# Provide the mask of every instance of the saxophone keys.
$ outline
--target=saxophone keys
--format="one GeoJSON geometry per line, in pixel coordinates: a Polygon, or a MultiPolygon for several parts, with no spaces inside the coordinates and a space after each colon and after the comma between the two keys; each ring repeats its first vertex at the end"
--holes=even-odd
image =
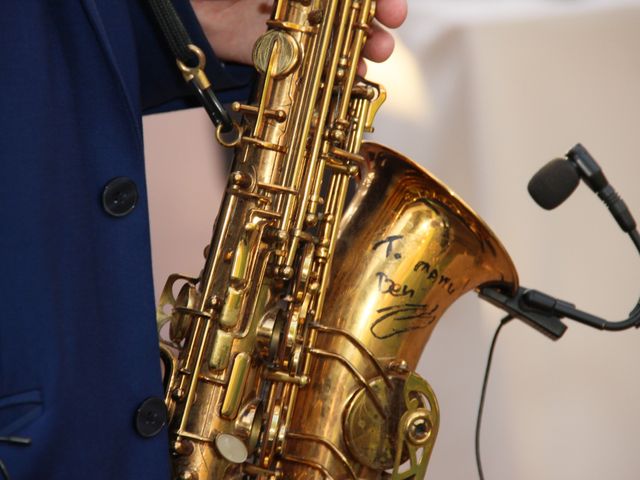
{"type": "Polygon", "coordinates": [[[227,293],[224,305],[218,321],[221,326],[225,328],[233,328],[238,322],[240,312],[244,296],[244,291],[240,289],[231,286],[227,289],[227,293]]]}
{"type": "MultiPolygon", "coordinates": [[[[405,381],[400,377],[392,377],[392,388],[388,386],[382,377],[378,377],[369,382],[370,390],[382,404],[385,411],[395,412],[396,414],[384,419],[374,404],[373,400],[366,388],[360,388],[351,399],[344,415],[344,423],[345,441],[350,452],[359,463],[375,470],[387,470],[393,467],[396,455],[395,440],[400,415],[405,408],[397,399],[403,390],[405,381]]],[[[409,459],[405,451],[401,454],[403,462],[409,459]]]]}
{"type": "MultiPolygon", "coordinates": [[[[290,356],[287,367],[289,368],[290,375],[295,378],[296,373],[299,369],[300,364],[303,357],[303,348],[300,344],[293,349],[293,350],[290,356]]],[[[300,386],[305,386],[301,380],[300,386]]]]}
{"type": "Polygon", "coordinates": [[[269,226],[265,228],[264,235],[264,239],[267,243],[278,242],[285,242],[289,239],[289,235],[287,231],[274,227],[269,226]]]}
{"type": "Polygon", "coordinates": [[[272,381],[286,383],[291,383],[299,386],[304,387],[309,384],[310,380],[308,376],[304,375],[298,376],[291,375],[284,372],[276,371],[270,373],[266,375],[266,379],[272,381]]]}
{"type": "Polygon", "coordinates": [[[364,84],[360,85],[355,85],[352,91],[352,97],[359,98],[367,100],[373,100],[377,96],[376,94],[377,90],[370,84],[364,84]]]}
{"type": "Polygon", "coordinates": [[[223,404],[221,408],[221,416],[228,418],[235,418],[239,410],[243,392],[249,375],[251,371],[250,368],[251,357],[248,353],[244,352],[235,356],[229,380],[224,397],[223,404]]]}
{"type": "Polygon", "coordinates": [[[267,441],[272,442],[275,440],[279,426],[280,418],[280,405],[275,405],[272,410],[271,416],[269,420],[267,431],[266,430],[267,436],[267,441]]]}
{"type": "Polygon", "coordinates": [[[363,156],[359,154],[350,152],[346,150],[333,146],[332,145],[329,152],[330,156],[340,161],[345,162],[351,162],[357,164],[364,164],[365,161],[363,156]]]}
{"type": "Polygon", "coordinates": [[[193,317],[188,311],[194,309],[198,295],[195,286],[189,283],[185,283],[180,290],[174,308],[174,312],[170,322],[169,336],[173,342],[178,343],[184,339],[192,322],[193,317]]]}
{"type": "Polygon", "coordinates": [[[295,38],[287,32],[280,30],[270,30],[259,38],[254,47],[253,54],[253,61],[256,69],[262,73],[268,73],[275,78],[283,77],[289,73],[299,64],[300,56],[300,46],[295,38]]]}
{"type": "Polygon", "coordinates": [[[216,437],[214,442],[217,449],[221,456],[231,463],[238,464],[244,463],[248,457],[248,450],[244,442],[237,436],[225,433],[219,433],[216,437]]]}
{"type": "MultiPolygon", "coordinates": [[[[242,104],[239,102],[232,103],[231,108],[233,111],[242,113],[246,115],[250,115],[255,116],[259,114],[259,108],[255,106],[251,105],[242,104]]],[[[287,118],[287,112],[282,109],[272,109],[266,108],[263,113],[266,118],[274,119],[277,123],[283,123],[287,118]]]]}
{"type": "Polygon", "coordinates": [[[369,132],[373,132],[373,125],[375,117],[378,111],[387,98],[387,94],[386,90],[382,85],[371,82],[367,82],[367,86],[372,89],[375,93],[373,98],[369,99],[370,101],[369,105],[367,109],[365,120],[365,131],[369,132]]]}
{"type": "Polygon", "coordinates": [[[262,427],[264,414],[264,409],[260,399],[256,398],[244,406],[241,410],[235,423],[235,432],[240,438],[244,439],[249,453],[253,453],[258,444],[262,427]]]}
{"type": "Polygon", "coordinates": [[[268,423],[267,434],[267,440],[270,444],[275,445],[275,449],[278,453],[282,451],[282,446],[285,440],[287,429],[282,423],[284,419],[282,409],[280,405],[275,405],[272,411],[271,417],[268,423]]]}
{"type": "Polygon", "coordinates": [[[278,310],[274,316],[273,312],[269,312],[260,320],[256,333],[256,339],[260,356],[269,363],[273,362],[277,354],[279,348],[283,333],[285,321],[283,310],[278,310]]]}
{"type": "Polygon", "coordinates": [[[214,371],[218,371],[227,368],[231,354],[233,338],[234,338],[233,334],[221,330],[217,330],[209,361],[209,368],[214,371]]]}

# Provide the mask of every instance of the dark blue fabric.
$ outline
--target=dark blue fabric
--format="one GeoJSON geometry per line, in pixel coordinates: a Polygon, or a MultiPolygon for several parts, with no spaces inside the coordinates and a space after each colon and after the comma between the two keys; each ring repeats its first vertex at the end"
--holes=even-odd
{"type": "MultiPolygon", "coordinates": [[[[162,396],[154,307],[140,114],[146,109],[160,110],[189,104],[169,54],[153,30],[152,21],[138,1],[80,0],[0,1],[0,291],[2,295],[0,325],[0,432],[33,438],[30,448],[0,444],[0,458],[16,480],[131,479],[168,479],[167,432],[148,440],[136,435],[133,421],[136,407],[149,396],[162,396]],[[141,197],[133,213],[121,218],[109,217],[102,209],[100,198],[105,183],[117,176],[131,177],[137,185],[141,197]]],[[[230,96],[245,88],[249,77],[223,65],[209,52],[209,65],[213,83],[230,96]]],[[[186,1],[177,2],[197,43],[204,40],[186,1]]]]}

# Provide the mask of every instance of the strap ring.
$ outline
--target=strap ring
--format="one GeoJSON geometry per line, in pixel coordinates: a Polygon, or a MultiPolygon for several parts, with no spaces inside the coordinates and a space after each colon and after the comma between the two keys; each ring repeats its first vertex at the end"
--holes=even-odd
{"type": "Polygon", "coordinates": [[[224,124],[219,124],[216,128],[216,138],[219,143],[225,147],[232,148],[237,146],[241,143],[242,137],[242,129],[239,124],[234,122],[232,128],[236,130],[237,133],[233,139],[229,141],[223,138],[223,133],[224,124]]]}
{"type": "Polygon", "coordinates": [[[189,67],[179,59],[176,59],[177,64],[183,75],[194,75],[198,71],[204,70],[206,63],[206,58],[203,52],[200,48],[193,44],[186,45],[189,50],[191,50],[196,56],[199,62],[193,67],[189,67]]]}

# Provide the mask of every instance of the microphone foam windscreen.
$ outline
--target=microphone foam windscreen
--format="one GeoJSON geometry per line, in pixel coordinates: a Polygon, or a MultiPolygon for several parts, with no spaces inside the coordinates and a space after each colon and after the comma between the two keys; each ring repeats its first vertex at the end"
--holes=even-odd
{"type": "Polygon", "coordinates": [[[569,161],[565,159],[558,158],[551,161],[542,168],[533,176],[528,185],[528,190],[531,196],[538,205],[543,208],[549,210],[554,209],[567,199],[577,187],[580,181],[580,177],[575,166],[569,161]]]}

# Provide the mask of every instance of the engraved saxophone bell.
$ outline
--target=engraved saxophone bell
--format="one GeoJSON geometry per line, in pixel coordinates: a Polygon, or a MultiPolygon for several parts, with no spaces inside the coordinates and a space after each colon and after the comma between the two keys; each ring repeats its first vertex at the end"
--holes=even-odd
{"type": "Polygon", "coordinates": [[[297,459],[285,467],[285,478],[322,478],[328,473],[333,478],[369,479],[390,477],[394,479],[423,478],[438,428],[438,408],[436,399],[427,383],[412,372],[438,320],[449,306],[463,294],[482,285],[496,284],[511,292],[518,286],[517,274],[511,259],[495,235],[471,209],[445,186],[409,159],[381,145],[365,143],[362,151],[368,165],[354,199],[346,211],[340,230],[331,281],[325,301],[322,325],[313,326],[317,337],[312,353],[314,357],[309,374],[312,383],[297,394],[296,411],[305,413],[294,418],[289,435],[292,440],[285,445],[286,457],[297,459]],[[314,465],[318,477],[308,475],[309,465],[314,465]],[[340,452],[350,452],[349,459],[340,452]]]}

